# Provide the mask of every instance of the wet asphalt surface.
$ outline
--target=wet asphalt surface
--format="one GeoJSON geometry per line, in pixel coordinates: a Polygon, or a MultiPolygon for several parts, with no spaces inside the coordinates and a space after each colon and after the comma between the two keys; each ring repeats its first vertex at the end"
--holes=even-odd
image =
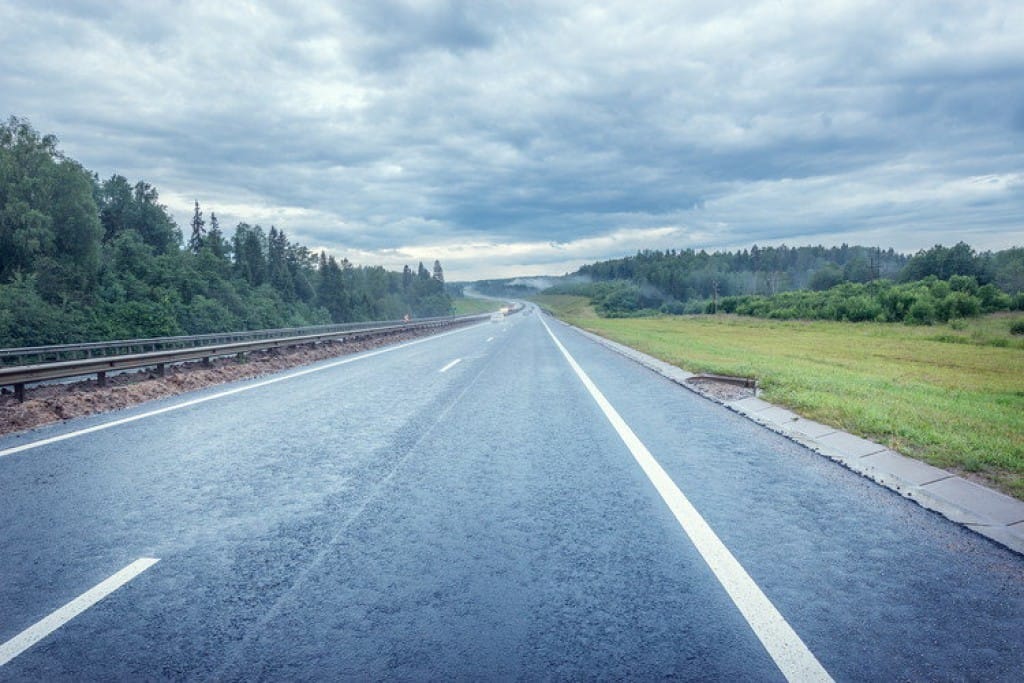
{"type": "MultiPolygon", "coordinates": [[[[0,458],[0,644],[140,557],[159,557],[160,562],[1,668],[0,680],[592,679],[781,680],[780,672],[534,315],[518,315],[343,365],[0,458]]],[[[1024,559],[634,364],[551,320],[551,328],[835,680],[1021,680],[1024,675],[1024,559]]],[[[1,449],[223,390],[217,389],[0,439],[1,449]]]]}

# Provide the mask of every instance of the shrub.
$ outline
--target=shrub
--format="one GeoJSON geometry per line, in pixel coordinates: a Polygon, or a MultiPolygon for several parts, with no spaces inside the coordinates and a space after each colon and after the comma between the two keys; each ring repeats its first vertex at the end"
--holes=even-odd
{"type": "Polygon", "coordinates": [[[682,302],[676,301],[663,303],[660,309],[661,313],[673,315],[680,315],[684,313],[686,307],[682,302]]]}
{"type": "Polygon", "coordinates": [[[857,322],[874,320],[883,315],[883,311],[881,305],[876,301],[866,296],[857,296],[851,298],[846,301],[842,309],[842,314],[845,319],[851,322],[857,322]]]}
{"type": "Polygon", "coordinates": [[[1024,335],[1024,320],[1017,320],[1011,324],[1010,329],[1010,333],[1014,335],[1024,335]]]}
{"type": "Polygon", "coordinates": [[[931,301],[923,298],[918,298],[910,307],[905,319],[908,324],[932,325],[936,319],[935,308],[931,301]]]}
{"type": "Polygon", "coordinates": [[[969,317],[978,315],[980,308],[980,302],[977,298],[962,291],[955,291],[945,298],[942,304],[945,315],[945,319],[969,317]]]}
{"type": "Polygon", "coordinates": [[[980,301],[982,312],[986,313],[1009,309],[1011,300],[1008,295],[998,290],[992,283],[983,286],[979,289],[977,295],[980,301]]]}
{"type": "Polygon", "coordinates": [[[953,275],[948,279],[950,290],[962,292],[972,295],[976,294],[979,289],[978,281],[975,277],[964,275],[953,275]]]}
{"type": "Polygon", "coordinates": [[[639,287],[633,285],[626,284],[615,287],[594,303],[601,314],[608,317],[622,317],[637,311],[641,306],[639,287]]]}

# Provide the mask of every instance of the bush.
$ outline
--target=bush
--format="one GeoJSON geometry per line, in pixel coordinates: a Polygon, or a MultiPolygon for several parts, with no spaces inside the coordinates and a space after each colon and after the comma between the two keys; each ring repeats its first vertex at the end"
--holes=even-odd
{"type": "Polygon", "coordinates": [[[883,316],[883,310],[881,305],[877,301],[866,296],[855,296],[845,301],[842,307],[836,311],[841,314],[843,318],[851,322],[871,321],[883,316]]]}
{"type": "Polygon", "coordinates": [[[980,312],[980,302],[977,298],[962,291],[955,291],[945,298],[942,304],[942,308],[945,315],[943,319],[960,318],[975,316],[980,312]]]}
{"type": "Polygon", "coordinates": [[[1011,324],[1010,329],[1010,333],[1014,335],[1024,335],[1024,320],[1017,320],[1011,324]]]}
{"type": "Polygon", "coordinates": [[[1010,308],[1011,299],[1009,295],[999,291],[993,284],[986,284],[980,288],[977,295],[980,301],[982,312],[987,313],[1003,310],[1010,308]]]}
{"type": "Polygon", "coordinates": [[[640,291],[637,286],[629,284],[620,284],[609,291],[593,302],[599,313],[607,317],[623,317],[641,309],[640,291]]]}
{"type": "Polygon", "coordinates": [[[661,313],[673,315],[680,315],[684,313],[686,307],[682,302],[676,301],[663,303],[660,309],[661,313]]]}
{"type": "Polygon", "coordinates": [[[908,324],[930,325],[934,323],[936,318],[935,307],[929,299],[919,298],[910,307],[905,320],[908,324]]]}
{"type": "Polygon", "coordinates": [[[975,277],[964,275],[952,275],[949,279],[949,286],[952,290],[966,293],[972,295],[976,294],[979,289],[978,281],[975,277]]]}

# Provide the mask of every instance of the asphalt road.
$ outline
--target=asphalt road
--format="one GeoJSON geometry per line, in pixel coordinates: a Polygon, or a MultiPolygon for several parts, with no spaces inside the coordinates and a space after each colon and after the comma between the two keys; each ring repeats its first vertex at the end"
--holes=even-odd
{"type": "Polygon", "coordinates": [[[642,368],[549,319],[521,315],[261,380],[209,390],[0,440],[0,662],[0,680],[585,679],[784,680],[1021,680],[1024,672],[1024,559],[642,368]],[[608,403],[606,411],[571,364],[570,357],[608,403]]]}

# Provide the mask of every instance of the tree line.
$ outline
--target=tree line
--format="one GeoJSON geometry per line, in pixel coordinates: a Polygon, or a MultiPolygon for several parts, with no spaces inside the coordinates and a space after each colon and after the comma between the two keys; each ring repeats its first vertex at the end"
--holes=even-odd
{"type": "Polygon", "coordinates": [[[207,217],[196,201],[187,241],[150,184],[115,175],[104,181],[59,150],[54,135],[40,135],[27,120],[12,117],[0,125],[0,347],[242,330],[448,314],[452,308],[439,261],[430,271],[420,262],[417,270],[389,271],[379,266],[358,266],[290,240],[283,229],[239,223],[230,237],[224,233],[214,212],[207,217]]]}
{"type": "Polygon", "coordinates": [[[1024,309],[1024,248],[979,253],[962,241],[952,247],[937,245],[910,256],[874,247],[852,246],[753,247],[749,250],[708,253],[703,251],[642,251],[634,256],[586,265],[545,292],[588,295],[600,314],[612,317],[659,313],[688,314],[723,312],[788,319],[875,320],[929,324],[999,310],[1024,309]]]}

